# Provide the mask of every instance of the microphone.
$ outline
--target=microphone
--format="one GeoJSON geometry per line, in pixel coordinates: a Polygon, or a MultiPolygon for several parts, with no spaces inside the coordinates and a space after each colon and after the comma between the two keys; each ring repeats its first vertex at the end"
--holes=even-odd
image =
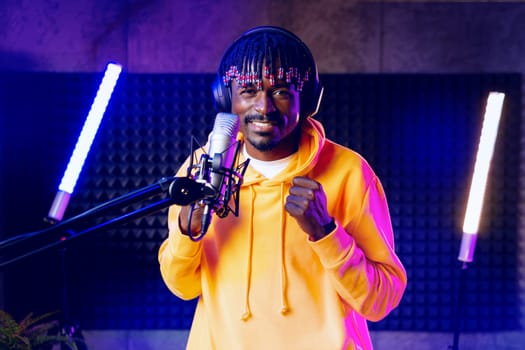
{"type": "Polygon", "coordinates": [[[231,188],[232,174],[234,163],[237,157],[238,149],[238,144],[236,140],[237,134],[239,130],[240,121],[237,115],[226,113],[218,113],[216,117],[211,135],[209,148],[207,156],[203,154],[203,160],[200,167],[199,181],[205,180],[207,187],[212,187],[214,195],[203,200],[204,206],[201,224],[201,236],[207,232],[214,211],[223,212],[227,206],[231,195],[231,188]],[[207,163],[203,164],[202,163],[211,161],[211,164],[207,163]]]}

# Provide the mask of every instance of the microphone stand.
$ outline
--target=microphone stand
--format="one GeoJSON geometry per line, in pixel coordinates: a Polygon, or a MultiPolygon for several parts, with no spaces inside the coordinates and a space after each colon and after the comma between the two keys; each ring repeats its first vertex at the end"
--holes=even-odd
{"type": "Polygon", "coordinates": [[[172,177],[159,179],[156,183],[134,191],[97,206],[69,219],[54,224],[43,230],[24,234],[10,238],[0,243],[0,269],[33,255],[50,249],[92,232],[96,232],[116,226],[152,214],[168,207],[173,204],[186,205],[203,198],[209,194],[207,187],[186,177],[172,177]],[[133,204],[162,195],[162,197],[156,201],[136,209],[125,209],[133,204]],[[117,210],[123,213],[101,222],[87,223],[117,210]],[[37,242],[37,247],[23,250],[24,246],[37,242]]]}

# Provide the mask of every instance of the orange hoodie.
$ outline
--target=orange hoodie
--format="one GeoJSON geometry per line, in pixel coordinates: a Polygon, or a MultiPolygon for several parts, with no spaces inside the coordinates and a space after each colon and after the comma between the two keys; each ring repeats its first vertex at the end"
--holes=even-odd
{"type": "MultiPolygon", "coordinates": [[[[177,296],[186,300],[199,298],[186,349],[216,349],[223,350],[246,349],[299,350],[316,349],[372,349],[366,320],[377,321],[383,318],[399,304],[407,283],[406,273],[394,250],[394,238],[386,198],[379,180],[365,160],[356,153],[326,139],[322,125],[310,117],[303,127],[299,150],[286,168],[272,179],[267,179],[250,167],[246,171],[240,193],[240,213],[238,217],[231,215],[222,219],[214,217],[207,233],[201,241],[194,242],[180,232],[178,225],[179,206],[171,206],[169,212],[169,236],[160,247],[159,256],[161,274],[168,288],[177,296]],[[284,211],[285,199],[294,176],[307,176],[320,182],[327,196],[329,214],[335,218],[337,227],[332,233],[315,242],[309,241],[306,233],[302,232],[295,220],[284,211]]],[[[187,164],[180,168],[179,176],[185,174],[187,164]]]]}

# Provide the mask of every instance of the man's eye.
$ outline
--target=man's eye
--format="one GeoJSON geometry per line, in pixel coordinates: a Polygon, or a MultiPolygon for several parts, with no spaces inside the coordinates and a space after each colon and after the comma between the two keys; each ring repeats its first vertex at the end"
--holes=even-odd
{"type": "Polygon", "coordinates": [[[289,90],[285,89],[278,89],[273,92],[273,95],[280,98],[290,98],[291,96],[291,94],[289,90]]]}
{"type": "Polygon", "coordinates": [[[256,94],[257,93],[257,89],[253,88],[246,88],[241,90],[241,94],[246,95],[252,96],[256,94]]]}

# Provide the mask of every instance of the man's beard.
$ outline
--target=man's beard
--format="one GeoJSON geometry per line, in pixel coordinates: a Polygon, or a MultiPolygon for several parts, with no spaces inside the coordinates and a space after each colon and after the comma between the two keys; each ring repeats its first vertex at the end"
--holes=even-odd
{"type": "MultiPolygon", "coordinates": [[[[258,142],[254,140],[251,138],[247,138],[248,143],[250,143],[253,147],[259,151],[263,152],[270,151],[276,147],[277,146],[277,142],[270,137],[266,140],[258,141],[258,142]]],[[[271,133],[259,133],[259,135],[264,136],[268,135],[269,137],[271,133]]]]}
{"type": "MultiPolygon", "coordinates": [[[[266,138],[266,140],[258,141],[248,138],[247,141],[256,149],[263,152],[270,151],[276,147],[278,143],[277,141],[272,139],[272,134],[269,132],[259,132],[258,135],[266,138]]],[[[254,121],[269,122],[279,126],[282,125],[282,120],[277,113],[271,113],[264,115],[256,113],[253,113],[246,116],[244,122],[247,124],[254,121]]]]}
{"type": "MultiPolygon", "coordinates": [[[[287,142],[287,139],[292,138],[295,143],[295,147],[297,147],[299,142],[300,134],[300,125],[297,125],[295,129],[291,132],[293,133],[285,139],[275,139],[272,132],[259,132],[256,134],[262,138],[262,140],[257,140],[254,138],[247,136],[245,140],[257,150],[263,152],[271,151],[276,148],[279,144],[283,142],[287,142]]],[[[268,122],[268,121],[279,127],[283,127],[283,119],[276,113],[270,113],[265,115],[254,113],[246,116],[244,122],[247,124],[254,121],[268,122]]]]}
{"type": "Polygon", "coordinates": [[[280,143],[292,141],[294,146],[294,152],[296,151],[300,140],[301,130],[300,126],[297,126],[289,136],[285,139],[281,139],[277,140],[273,138],[271,133],[258,133],[259,136],[269,136],[263,140],[257,141],[250,137],[245,138],[247,142],[259,151],[264,152],[270,151],[277,147],[280,143]]]}

